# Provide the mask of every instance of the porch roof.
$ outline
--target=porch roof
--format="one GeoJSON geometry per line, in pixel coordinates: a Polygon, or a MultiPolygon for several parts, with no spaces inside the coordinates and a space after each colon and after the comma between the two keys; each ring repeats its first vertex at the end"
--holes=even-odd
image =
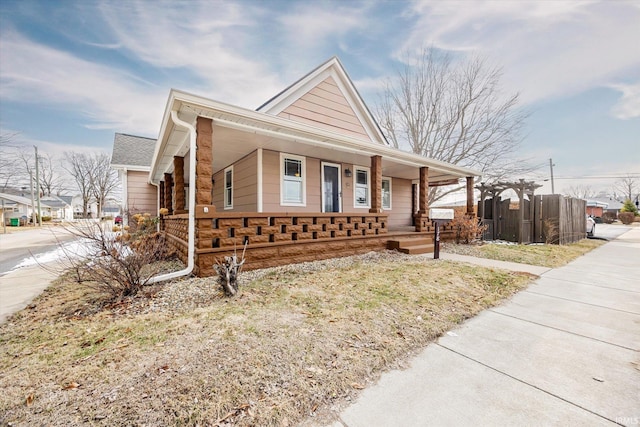
{"type": "Polygon", "coordinates": [[[188,130],[174,125],[170,113],[175,110],[181,120],[194,124],[198,116],[213,119],[213,168],[215,172],[235,162],[258,148],[317,158],[328,161],[365,166],[369,166],[371,156],[378,155],[382,157],[383,176],[419,180],[419,167],[429,167],[429,185],[442,185],[465,177],[482,175],[479,171],[454,165],[396,149],[391,147],[366,141],[284,118],[231,105],[172,89],[165,110],[162,123],[151,166],[150,181],[155,184],[163,179],[163,173],[173,171],[173,156],[186,156],[189,149],[188,130]]]}

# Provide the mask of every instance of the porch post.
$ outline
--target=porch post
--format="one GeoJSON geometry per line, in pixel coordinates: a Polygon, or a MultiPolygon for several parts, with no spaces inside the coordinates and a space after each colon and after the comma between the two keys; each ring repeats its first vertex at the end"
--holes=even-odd
{"type": "Polygon", "coordinates": [[[429,206],[428,205],[428,185],[429,187],[428,173],[429,167],[421,167],[419,173],[420,182],[419,185],[419,195],[418,199],[419,208],[418,213],[415,218],[416,227],[416,231],[420,232],[429,230],[428,217],[429,206]]]}
{"type": "Polygon", "coordinates": [[[158,191],[159,195],[159,207],[160,209],[165,208],[165,184],[164,180],[159,182],[159,187],[158,191]]]}
{"type": "Polygon", "coordinates": [[[471,176],[466,178],[466,214],[469,216],[474,216],[474,202],[473,192],[474,182],[474,178],[475,177],[471,176]]]}
{"type": "Polygon", "coordinates": [[[173,214],[173,210],[172,189],[172,175],[168,173],[164,173],[164,180],[165,184],[164,188],[165,194],[165,206],[167,209],[169,214],[173,214]]]}
{"type": "Polygon", "coordinates": [[[200,116],[197,118],[196,131],[197,135],[196,144],[196,184],[196,205],[211,205],[212,201],[211,193],[212,187],[212,177],[213,173],[212,168],[212,120],[200,116]]]}
{"type": "Polygon", "coordinates": [[[174,193],[175,209],[176,213],[181,213],[185,211],[185,195],[184,188],[185,190],[184,169],[184,158],[179,156],[174,156],[173,162],[174,166],[174,193]]]}
{"type": "Polygon", "coordinates": [[[421,167],[420,170],[419,200],[419,211],[421,215],[428,215],[429,208],[428,203],[428,188],[429,184],[428,175],[428,167],[421,167]]]}
{"type": "Polygon", "coordinates": [[[371,157],[371,184],[373,188],[372,195],[371,206],[369,212],[372,213],[382,213],[382,157],[378,155],[371,157]]]}

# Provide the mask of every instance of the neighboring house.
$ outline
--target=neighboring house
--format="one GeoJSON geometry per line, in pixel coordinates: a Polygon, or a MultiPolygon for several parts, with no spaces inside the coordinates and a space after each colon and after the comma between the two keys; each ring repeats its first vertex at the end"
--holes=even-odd
{"type": "Polygon", "coordinates": [[[597,217],[601,217],[604,212],[608,212],[613,213],[617,216],[623,206],[623,203],[618,201],[612,197],[597,197],[587,201],[587,207],[590,204],[601,206],[602,212],[600,215],[593,215],[597,217]]]}
{"type": "MultiPolygon", "coordinates": [[[[3,193],[0,193],[0,209],[2,209],[2,223],[9,223],[11,218],[20,218],[25,217],[27,222],[31,219],[34,209],[30,198],[3,193]]],[[[51,208],[49,205],[41,200],[40,207],[43,216],[47,215],[47,211],[51,208]]],[[[37,201],[35,205],[36,206],[35,211],[37,211],[37,201]]]]}
{"type": "Polygon", "coordinates": [[[130,215],[146,212],[156,214],[158,209],[157,188],[149,184],[149,173],[156,143],[155,139],[119,133],[115,133],[114,143],[111,161],[111,167],[117,171],[123,189],[121,211],[127,224],[130,215]]]}
{"type": "MultiPolygon", "coordinates": [[[[429,187],[467,181],[466,213],[474,214],[473,188],[476,171],[391,148],[338,59],[333,57],[254,111],[175,90],[170,92],[147,179],[157,190],[159,207],[168,210],[161,223],[169,245],[188,266],[185,274],[191,271],[200,276],[214,275],[213,265],[224,256],[246,245],[246,268],[258,268],[366,252],[385,248],[392,239],[430,237],[433,232],[427,201],[429,187]]],[[[114,146],[114,158],[131,161],[114,146]]],[[[125,190],[130,193],[136,187],[129,176],[125,190]]],[[[138,202],[136,198],[129,197],[129,204],[138,202]]]]}
{"type": "Polygon", "coordinates": [[[73,220],[73,208],[71,204],[72,198],[69,196],[55,196],[47,196],[41,197],[41,203],[45,203],[48,207],[46,210],[42,209],[43,216],[49,216],[53,220],[58,220],[69,221],[73,220]]]}
{"type": "Polygon", "coordinates": [[[608,207],[609,203],[596,200],[590,200],[590,199],[586,201],[586,214],[594,218],[601,218],[604,212],[608,207]]]}
{"type": "MultiPolygon", "coordinates": [[[[82,195],[79,194],[72,197],[72,207],[74,214],[74,218],[79,219],[84,217],[83,210],[83,200],[82,195]]],[[[97,218],[98,207],[96,201],[92,201],[88,203],[87,210],[87,218],[97,218]]]]}

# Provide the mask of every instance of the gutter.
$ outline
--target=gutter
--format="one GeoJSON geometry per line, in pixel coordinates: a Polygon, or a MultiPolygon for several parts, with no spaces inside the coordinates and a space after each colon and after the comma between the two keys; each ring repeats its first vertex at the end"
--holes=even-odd
{"type": "Polygon", "coordinates": [[[195,205],[196,175],[196,130],[191,124],[179,119],[176,110],[171,110],[171,118],[175,125],[186,128],[189,132],[190,147],[189,158],[190,162],[189,181],[190,182],[189,189],[188,232],[188,263],[185,269],[165,274],[154,276],[148,283],[150,284],[173,279],[191,274],[194,268],[195,259],[195,213],[196,209],[195,205]]]}

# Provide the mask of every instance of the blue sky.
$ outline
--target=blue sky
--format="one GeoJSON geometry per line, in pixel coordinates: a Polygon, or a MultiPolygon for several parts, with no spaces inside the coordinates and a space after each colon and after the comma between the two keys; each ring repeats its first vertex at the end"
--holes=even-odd
{"type": "Polygon", "coordinates": [[[640,174],[640,1],[390,1],[104,1],[52,1],[6,0],[0,3],[0,133],[17,134],[16,141],[26,145],[37,144],[42,151],[57,154],[69,150],[111,150],[115,131],[156,138],[170,87],[253,109],[333,55],[338,56],[368,105],[373,108],[385,79],[393,76],[403,52],[431,46],[460,55],[480,55],[503,69],[503,92],[521,94],[521,107],[530,113],[519,155],[540,166],[539,179],[548,175],[548,158],[555,160],[556,191],[577,183],[603,189],[612,184],[612,179],[562,179],[572,177],[640,174]]]}

